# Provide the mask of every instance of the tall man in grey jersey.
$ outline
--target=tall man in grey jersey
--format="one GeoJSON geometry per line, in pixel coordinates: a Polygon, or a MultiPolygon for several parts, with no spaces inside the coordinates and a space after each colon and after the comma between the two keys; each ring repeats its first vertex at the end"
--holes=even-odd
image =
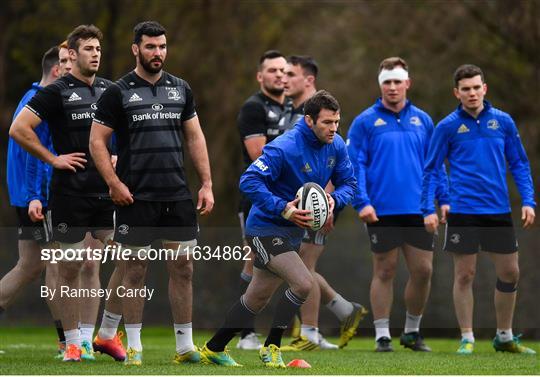
{"type": "MultiPolygon", "coordinates": [[[[182,133],[202,186],[198,193],[197,208],[202,216],[212,212],[214,202],[209,161],[205,140],[195,109],[192,91],[187,82],[162,70],[167,53],[165,29],[155,21],[146,21],[135,26],[132,51],[136,59],[136,68],[116,82],[104,94],[99,102],[90,137],[90,150],[99,171],[109,187],[112,200],[116,206],[115,241],[133,252],[131,260],[125,262],[125,273],[123,283],[126,289],[139,289],[143,286],[148,261],[137,257],[156,240],[161,240],[164,248],[172,250],[167,259],[167,266],[169,273],[169,294],[173,315],[176,340],[175,363],[199,362],[200,356],[192,340],[191,310],[192,306],[192,260],[187,258],[188,247],[196,245],[198,227],[195,207],[186,182],[183,164],[183,152],[182,133]],[[117,136],[118,160],[115,173],[106,145],[114,130],[117,136]]],[[[124,320],[128,339],[127,365],[142,365],[142,347],[140,336],[144,303],[144,298],[123,299],[124,320]]]]}

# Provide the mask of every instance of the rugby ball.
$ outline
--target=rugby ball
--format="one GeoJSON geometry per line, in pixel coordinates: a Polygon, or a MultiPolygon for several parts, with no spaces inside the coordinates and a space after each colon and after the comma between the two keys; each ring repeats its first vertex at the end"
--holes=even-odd
{"type": "Polygon", "coordinates": [[[327,220],[329,215],[329,203],[324,189],[316,183],[312,182],[307,182],[297,191],[296,198],[300,198],[296,208],[303,210],[310,210],[313,218],[309,223],[311,230],[317,231],[323,227],[327,220]]]}

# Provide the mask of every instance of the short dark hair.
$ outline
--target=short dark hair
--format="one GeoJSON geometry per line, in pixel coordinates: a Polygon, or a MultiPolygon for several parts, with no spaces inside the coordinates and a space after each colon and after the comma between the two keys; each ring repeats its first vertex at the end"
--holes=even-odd
{"type": "Polygon", "coordinates": [[[318,71],[318,66],[315,60],[311,56],[303,55],[291,55],[288,59],[289,63],[296,66],[300,65],[305,73],[303,74],[312,75],[317,79],[318,71]]]}
{"type": "Polygon", "coordinates": [[[323,90],[319,90],[310,98],[306,102],[304,106],[304,113],[312,118],[314,122],[316,122],[319,114],[322,109],[326,109],[335,112],[339,111],[340,107],[338,101],[327,91],[323,90]]]}
{"type": "Polygon", "coordinates": [[[41,64],[42,68],[42,73],[44,76],[49,75],[51,71],[54,66],[59,64],[59,50],[58,46],[54,46],[47,50],[44,54],[42,58],[41,64]]]}
{"type": "Polygon", "coordinates": [[[482,71],[478,66],[470,64],[464,64],[457,68],[453,76],[454,84],[457,89],[460,80],[468,78],[472,78],[479,75],[483,83],[485,82],[484,75],[482,71]]]}
{"type": "Polygon", "coordinates": [[[162,25],[155,21],[144,21],[137,24],[133,29],[134,37],[133,43],[139,45],[142,40],[142,36],[145,35],[151,37],[155,37],[167,34],[166,33],[166,29],[162,25]]]}
{"type": "Polygon", "coordinates": [[[385,59],[380,63],[379,68],[379,74],[383,69],[388,70],[392,70],[397,66],[401,66],[404,70],[408,72],[408,66],[406,62],[403,58],[399,57],[390,57],[385,59]]]}
{"type": "Polygon", "coordinates": [[[79,25],[68,35],[67,40],[67,44],[69,49],[78,50],[80,44],[80,40],[97,39],[100,41],[103,39],[103,35],[99,28],[92,24],[90,25],[79,25]]]}
{"type": "Polygon", "coordinates": [[[258,69],[258,71],[260,71],[265,60],[270,59],[274,59],[282,57],[285,58],[283,54],[280,51],[276,50],[268,50],[262,54],[259,60],[258,69]]]}

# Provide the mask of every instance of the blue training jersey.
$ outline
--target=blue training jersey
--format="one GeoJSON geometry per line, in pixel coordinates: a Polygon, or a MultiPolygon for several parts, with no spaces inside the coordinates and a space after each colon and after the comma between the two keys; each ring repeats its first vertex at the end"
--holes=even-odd
{"type": "MultiPolygon", "coordinates": [[[[352,202],[354,209],[359,211],[369,204],[374,207],[378,215],[392,215],[421,214],[422,181],[424,164],[434,127],[431,117],[425,112],[408,102],[400,112],[396,113],[385,107],[379,98],[376,103],[364,111],[354,119],[348,133],[347,146],[358,183],[358,190],[352,202]]],[[[440,205],[448,204],[448,182],[442,162],[436,173],[436,196],[440,205]]]]}
{"type": "MultiPolygon", "coordinates": [[[[45,163],[32,156],[9,136],[7,162],[7,179],[10,204],[17,207],[27,207],[30,201],[36,199],[40,200],[45,207],[47,205],[48,193],[48,188],[52,173],[52,168],[45,163]]],[[[42,122],[36,127],[35,131],[42,144],[47,148],[52,151],[52,143],[47,122],[42,122]]],[[[41,87],[37,82],[32,84],[31,89],[27,91],[19,103],[13,117],[13,120],[41,87]]]]}
{"type": "Polygon", "coordinates": [[[299,244],[305,231],[290,221],[283,218],[281,214],[287,203],[294,199],[297,191],[302,185],[308,182],[315,182],[324,188],[331,179],[336,188],[332,195],[337,209],[342,208],[348,204],[352,198],[356,187],[356,181],[343,139],[337,133],[332,144],[321,143],[302,117],[292,130],[277,138],[263,148],[263,154],[249,166],[240,179],[240,189],[250,200],[253,204],[246,222],[246,234],[252,236],[282,236],[289,239],[293,245],[299,244]]]}
{"type": "Polygon", "coordinates": [[[424,216],[435,213],[432,201],[435,184],[434,167],[439,166],[447,157],[450,169],[450,200],[451,212],[465,214],[496,214],[509,213],[511,210],[506,177],[507,173],[507,165],[514,178],[522,199],[522,205],[535,207],[534,192],[529,162],[516,126],[510,115],[491,106],[490,102],[484,101],[484,108],[476,119],[463,110],[461,105],[437,125],[432,140],[425,169],[423,188],[423,210],[424,216]]]}

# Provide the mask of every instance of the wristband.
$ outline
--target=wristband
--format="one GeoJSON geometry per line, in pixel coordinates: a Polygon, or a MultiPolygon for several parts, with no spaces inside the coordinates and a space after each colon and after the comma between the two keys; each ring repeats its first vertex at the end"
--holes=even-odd
{"type": "Polygon", "coordinates": [[[289,219],[292,215],[296,209],[294,206],[291,206],[288,210],[284,209],[281,214],[281,216],[287,220],[289,220],[289,219]]]}

